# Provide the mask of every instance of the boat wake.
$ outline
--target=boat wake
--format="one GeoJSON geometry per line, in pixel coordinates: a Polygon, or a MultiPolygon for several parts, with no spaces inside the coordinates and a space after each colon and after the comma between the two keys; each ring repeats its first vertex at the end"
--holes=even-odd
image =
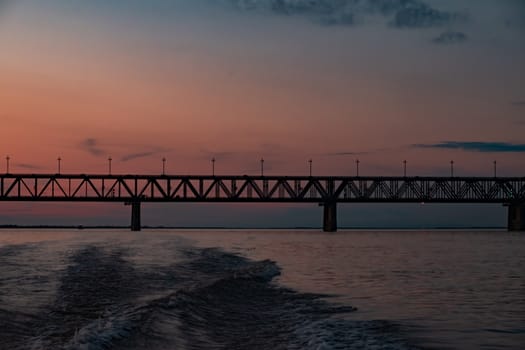
{"type": "MultiPolygon", "coordinates": [[[[275,262],[269,260],[255,261],[217,249],[180,248],[183,258],[164,266],[133,263],[132,252],[121,247],[110,247],[91,244],[72,251],[66,259],[63,270],[56,274],[56,286],[52,300],[34,313],[27,313],[12,305],[0,304],[0,349],[9,349],[206,349],[413,349],[395,325],[382,321],[354,321],[347,317],[355,308],[329,302],[326,295],[300,293],[277,284],[272,280],[282,272],[275,262]]],[[[17,246],[10,246],[11,254],[3,254],[2,260],[21,259],[16,253],[17,246]]],[[[16,282],[4,279],[0,271],[0,292],[8,291],[6,284],[16,282]]],[[[17,274],[10,271],[10,277],[17,274]]]]}

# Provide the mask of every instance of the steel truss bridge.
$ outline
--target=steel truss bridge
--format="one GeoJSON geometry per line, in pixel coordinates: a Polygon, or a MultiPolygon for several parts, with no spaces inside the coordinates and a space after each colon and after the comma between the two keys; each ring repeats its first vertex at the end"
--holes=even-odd
{"type": "Polygon", "coordinates": [[[501,203],[509,206],[508,230],[523,230],[525,226],[525,177],[393,177],[359,176],[350,177],[334,176],[218,176],[174,175],[28,174],[0,174],[0,201],[122,202],[132,206],[131,229],[140,231],[140,204],[144,202],[243,202],[318,203],[324,206],[323,227],[325,231],[335,231],[337,227],[337,203],[501,203]]]}

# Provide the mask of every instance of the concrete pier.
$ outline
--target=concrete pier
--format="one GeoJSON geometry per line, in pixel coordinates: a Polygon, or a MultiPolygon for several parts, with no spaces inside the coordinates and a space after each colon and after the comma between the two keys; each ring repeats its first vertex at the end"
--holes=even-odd
{"type": "Polygon", "coordinates": [[[337,230],[337,205],[335,201],[333,202],[325,202],[323,205],[324,209],[323,224],[323,231],[326,232],[336,232],[337,230]]]}
{"type": "Polygon", "coordinates": [[[131,202],[131,231],[140,231],[141,229],[141,203],[137,201],[138,202],[131,202]]]}
{"type": "Polygon", "coordinates": [[[519,204],[512,204],[508,205],[508,231],[525,231],[525,203],[521,203],[519,204]]]}

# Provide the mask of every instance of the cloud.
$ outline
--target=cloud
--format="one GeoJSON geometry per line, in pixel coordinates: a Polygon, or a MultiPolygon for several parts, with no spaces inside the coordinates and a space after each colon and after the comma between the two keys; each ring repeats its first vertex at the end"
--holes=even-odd
{"type": "Polygon", "coordinates": [[[513,106],[524,107],[525,107],[525,100],[518,100],[516,101],[511,101],[511,103],[513,106]]]}
{"type": "Polygon", "coordinates": [[[462,43],[466,41],[467,41],[467,35],[461,32],[447,31],[442,33],[431,41],[437,44],[453,44],[462,43]]]}
{"type": "Polygon", "coordinates": [[[260,11],[285,16],[301,16],[306,17],[322,25],[354,25],[354,15],[353,8],[348,4],[354,1],[340,0],[229,0],[235,7],[244,11],[260,11]]]}
{"type": "Polygon", "coordinates": [[[324,155],[331,156],[353,156],[369,154],[369,152],[360,152],[344,151],[340,151],[342,152],[337,152],[327,153],[324,155]]]}
{"type": "Polygon", "coordinates": [[[491,153],[520,153],[525,152],[525,144],[519,144],[503,142],[470,142],[448,141],[438,143],[434,144],[415,144],[411,147],[418,148],[448,149],[461,150],[474,152],[491,153]]]}
{"type": "Polygon", "coordinates": [[[108,152],[100,147],[98,142],[96,139],[92,138],[88,138],[84,140],[80,143],[81,150],[82,149],[95,156],[100,156],[108,154],[108,152]]]}
{"type": "Polygon", "coordinates": [[[120,158],[120,160],[124,162],[140,158],[148,157],[153,155],[157,153],[156,152],[150,151],[146,152],[138,153],[133,153],[125,155],[120,158]]]}
{"type": "Polygon", "coordinates": [[[14,166],[25,169],[34,170],[42,169],[42,167],[40,166],[35,165],[31,164],[23,163],[18,163],[14,166]]]}
{"type": "Polygon", "coordinates": [[[367,16],[381,16],[387,19],[392,26],[398,28],[419,28],[443,26],[461,19],[466,19],[466,15],[460,13],[440,10],[433,8],[422,0],[229,0],[235,7],[244,11],[261,11],[284,16],[303,16],[323,25],[329,25],[352,26],[359,22],[359,18],[367,16]]]}
{"type": "Polygon", "coordinates": [[[152,156],[161,152],[161,150],[151,150],[153,151],[149,151],[134,153],[128,154],[121,157],[120,160],[124,162],[136,159],[141,158],[152,156]]]}
{"type": "Polygon", "coordinates": [[[394,26],[400,28],[422,28],[444,26],[465,16],[458,13],[454,13],[435,9],[423,3],[414,1],[410,6],[400,8],[396,13],[391,23],[394,26]]]}
{"type": "Polygon", "coordinates": [[[114,144],[110,145],[112,150],[111,152],[106,148],[101,147],[100,143],[97,139],[93,138],[87,138],[80,143],[80,148],[94,156],[104,156],[108,155],[113,154],[121,155],[119,159],[124,162],[130,161],[135,159],[147,157],[152,156],[159,153],[168,152],[169,150],[164,148],[158,147],[154,147],[148,146],[142,147],[142,150],[138,150],[136,145],[114,144]]]}

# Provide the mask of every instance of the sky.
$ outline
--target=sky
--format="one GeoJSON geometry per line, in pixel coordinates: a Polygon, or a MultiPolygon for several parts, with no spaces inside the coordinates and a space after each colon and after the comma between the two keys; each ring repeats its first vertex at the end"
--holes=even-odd
{"type": "MultiPolygon", "coordinates": [[[[58,156],[63,173],[106,173],[110,156],[114,173],[159,174],[164,156],[168,174],[210,174],[213,156],[217,174],[256,174],[263,156],[267,175],[307,175],[309,158],[313,160],[313,175],[354,175],[356,158],[362,175],[402,175],[404,159],[410,175],[448,175],[451,160],[455,161],[455,175],[491,176],[494,159],[498,161],[498,173],[503,176],[525,176],[525,2],[521,0],[133,0],[0,0],[0,171],[5,171],[5,157],[9,155],[11,172],[29,173],[56,172],[58,156]]],[[[321,225],[321,209],[308,206],[144,205],[144,223],[152,225],[180,225],[281,226],[321,225]]],[[[498,206],[382,206],[348,205],[339,207],[339,224],[351,226],[469,225],[481,222],[488,225],[505,225],[505,209],[498,206]]],[[[129,224],[129,209],[121,206],[0,203],[0,223],[129,224]]]]}

